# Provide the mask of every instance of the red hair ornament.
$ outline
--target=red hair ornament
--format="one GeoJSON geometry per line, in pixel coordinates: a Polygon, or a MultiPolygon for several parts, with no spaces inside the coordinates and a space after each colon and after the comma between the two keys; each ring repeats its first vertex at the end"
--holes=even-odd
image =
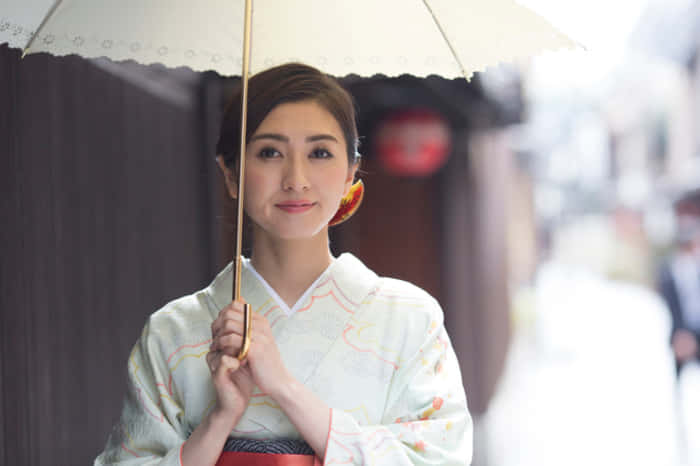
{"type": "Polygon", "coordinates": [[[335,214],[329,222],[329,226],[334,226],[344,222],[354,214],[358,209],[364,197],[364,186],[362,181],[358,179],[351,187],[349,191],[342,199],[339,207],[335,214]]]}

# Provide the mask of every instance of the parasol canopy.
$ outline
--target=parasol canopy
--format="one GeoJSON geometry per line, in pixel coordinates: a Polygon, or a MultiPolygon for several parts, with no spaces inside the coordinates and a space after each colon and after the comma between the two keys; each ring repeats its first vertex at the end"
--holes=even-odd
{"type": "MultiPolygon", "coordinates": [[[[410,74],[421,77],[433,74],[449,78],[471,75],[495,64],[533,56],[545,50],[574,48],[576,44],[531,10],[510,0],[355,0],[351,1],[299,0],[281,2],[277,0],[255,0],[253,8],[250,72],[254,73],[285,62],[298,61],[317,67],[334,76],[353,74],[362,76],[410,74]]],[[[195,3],[190,0],[3,0],[0,10],[0,41],[30,53],[47,52],[56,55],[77,54],[86,58],[107,57],[113,60],[134,60],[142,64],[161,63],[169,67],[185,66],[197,71],[213,70],[223,75],[240,75],[243,58],[245,0],[209,0],[195,3]]]]}

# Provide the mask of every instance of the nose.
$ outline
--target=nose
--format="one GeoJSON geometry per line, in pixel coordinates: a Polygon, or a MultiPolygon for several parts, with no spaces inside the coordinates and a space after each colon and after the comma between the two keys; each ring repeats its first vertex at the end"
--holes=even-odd
{"type": "Polygon", "coordinates": [[[285,191],[295,191],[302,192],[309,189],[309,184],[307,176],[304,161],[301,157],[289,157],[287,161],[282,179],[282,189],[285,191]]]}

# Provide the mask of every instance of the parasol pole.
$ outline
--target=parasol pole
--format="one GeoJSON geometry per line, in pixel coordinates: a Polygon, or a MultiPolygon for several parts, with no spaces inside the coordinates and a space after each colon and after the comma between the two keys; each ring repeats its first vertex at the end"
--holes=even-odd
{"type": "MultiPolygon", "coordinates": [[[[244,196],[246,140],[248,85],[250,53],[251,46],[252,0],[245,0],[245,7],[241,83],[242,87],[241,100],[240,139],[237,204],[236,215],[236,243],[234,260],[235,264],[233,283],[233,300],[240,300],[242,248],[242,229],[244,212],[243,207],[244,196]]],[[[251,309],[249,304],[244,304],[244,319],[242,343],[238,356],[238,360],[244,360],[247,355],[250,344],[251,309]]]]}

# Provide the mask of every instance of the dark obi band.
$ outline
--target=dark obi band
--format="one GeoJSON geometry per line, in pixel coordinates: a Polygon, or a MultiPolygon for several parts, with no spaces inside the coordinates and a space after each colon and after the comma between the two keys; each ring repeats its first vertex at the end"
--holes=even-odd
{"type": "Polygon", "coordinates": [[[321,464],[308,444],[302,441],[282,439],[278,440],[259,440],[235,438],[229,438],[226,443],[216,466],[316,466],[321,464]]]}

